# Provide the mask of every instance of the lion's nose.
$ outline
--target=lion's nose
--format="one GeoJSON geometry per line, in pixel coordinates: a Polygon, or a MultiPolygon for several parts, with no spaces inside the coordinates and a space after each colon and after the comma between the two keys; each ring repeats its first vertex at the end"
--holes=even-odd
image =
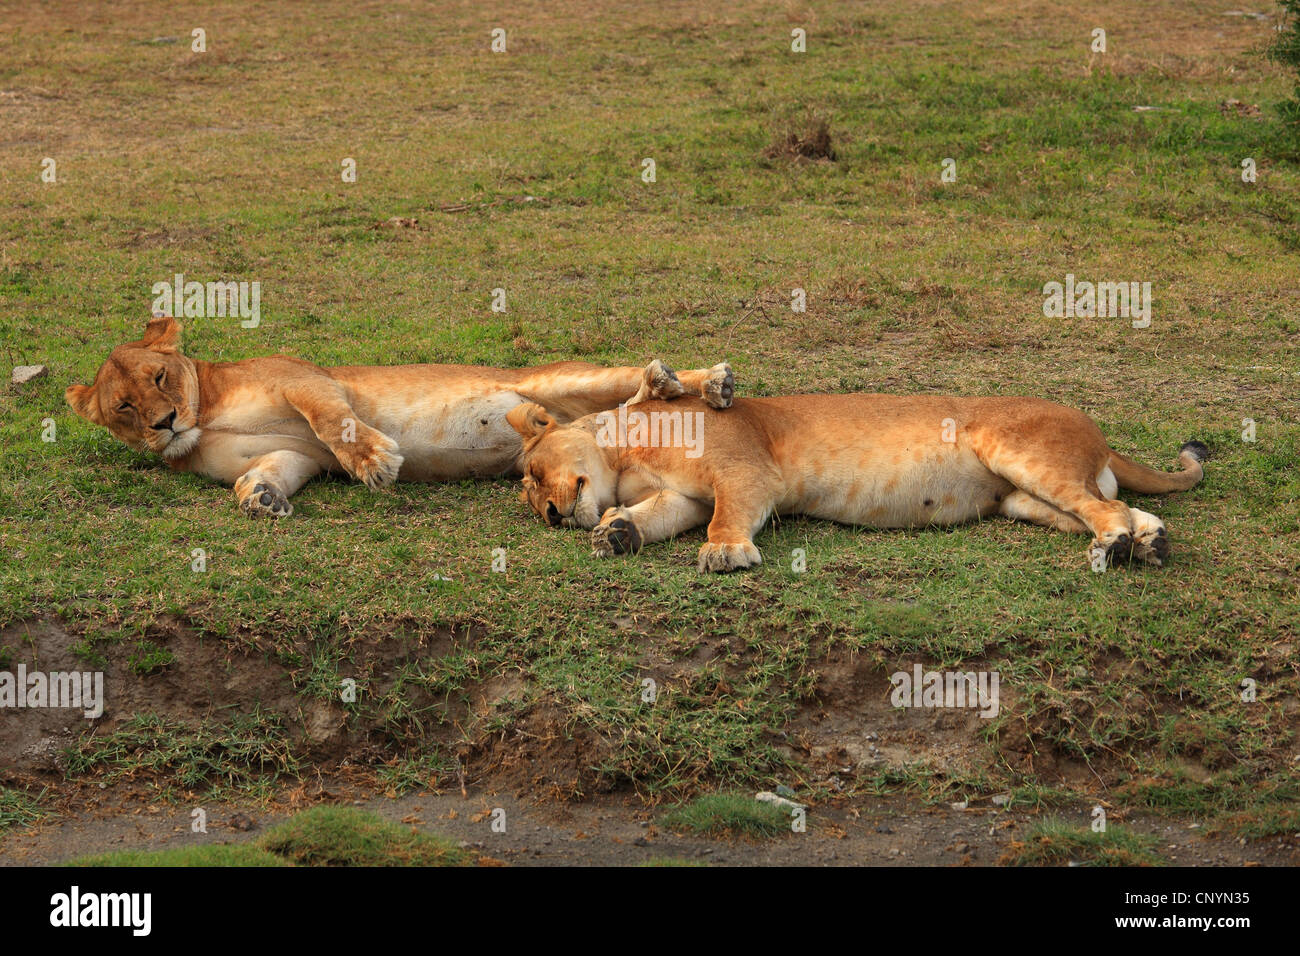
{"type": "Polygon", "coordinates": [[[153,425],[154,430],[163,430],[172,428],[177,412],[173,409],[166,417],[160,420],[153,425]]]}
{"type": "Polygon", "coordinates": [[[561,517],[560,513],[552,501],[548,501],[545,517],[548,524],[553,527],[558,526],[561,521],[561,517]]]}

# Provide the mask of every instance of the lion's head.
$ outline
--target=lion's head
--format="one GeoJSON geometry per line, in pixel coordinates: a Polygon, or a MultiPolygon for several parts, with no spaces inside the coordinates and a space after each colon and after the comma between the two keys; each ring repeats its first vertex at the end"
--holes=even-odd
{"type": "Polygon", "coordinates": [[[96,424],[105,426],[114,436],[136,450],[152,450],[171,460],[185,456],[198,443],[199,382],[194,364],[180,352],[179,343],[182,327],[174,318],[151,319],[141,340],[117,346],[98,372],[92,386],[72,385],[65,391],[65,399],[78,415],[96,424]]]}
{"type": "Polygon", "coordinates": [[[552,526],[579,527],[590,530],[598,524],[604,511],[616,504],[617,474],[591,431],[578,425],[561,425],[540,405],[528,403],[516,407],[507,414],[507,420],[524,440],[524,453],[521,462],[525,501],[552,526]]]}

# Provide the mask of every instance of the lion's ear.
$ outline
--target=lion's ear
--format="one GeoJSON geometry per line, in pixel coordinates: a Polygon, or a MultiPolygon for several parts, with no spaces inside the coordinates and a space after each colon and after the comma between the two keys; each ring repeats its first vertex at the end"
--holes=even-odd
{"type": "Polygon", "coordinates": [[[551,415],[540,405],[533,403],[524,403],[512,409],[507,415],[507,422],[526,440],[533,439],[539,437],[551,428],[555,427],[555,422],[551,415]]]}
{"type": "Polygon", "coordinates": [[[65,400],[79,416],[93,423],[102,425],[103,421],[100,411],[96,389],[92,386],[75,384],[65,389],[65,400]]]}
{"type": "Polygon", "coordinates": [[[181,334],[183,327],[174,317],[155,317],[148,322],[141,343],[145,347],[160,351],[175,351],[179,348],[181,334]]]}

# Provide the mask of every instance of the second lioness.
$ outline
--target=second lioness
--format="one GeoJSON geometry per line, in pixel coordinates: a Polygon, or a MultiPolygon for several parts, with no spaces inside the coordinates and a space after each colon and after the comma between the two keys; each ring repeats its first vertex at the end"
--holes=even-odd
{"type": "Polygon", "coordinates": [[[699,551],[700,571],[727,571],[760,563],[753,537],[773,514],[803,514],[853,525],[884,528],[953,524],[998,514],[1067,531],[1093,534],[1094,554],[1161,565],[1169,555],[1168,533],[1162,520],[1115,499],[1120,487],[1147,494],[1191,489],[1202,477],[1207,448],[1195,442],[1184,445],[1179,456],[1184,470],[1169,474],[1140,465],[1112,450],[1096,425],[1082,412],[1036,398],[903,396],[856,394],[742,399],[722,416],[693,400],[639,405],[639,414],[700,414],[699,457],[691,457],[683,447],[647,447],[609,438],[609,414],[585,416],[565,426],[538,404],[519,405],[506,418],[524,439],[523,483],[530,506],[550,523],[590,528],[596,556],[629,552],[708,522],[708,540],[699,551]]]}
{"type": "Polygon", "coordinates": [[[131,448],[158,453],[176,470],[193,472],[233,486],[242,511],[251,516],[285,517],[293,512],[288,499],[312,477],[326,472],[345,473],[376,489],[395,481],[439,481],[517,473],[522,444],[503,416],[522,402],[544,402],[560,416],[571,417],[651,398],[670,399],[690,389],[718,408],[731,404],[734,380],[728,364],[677,374],[657,360],[645,368],[605,368],[581,362],[563,362],[530,369],[504,369],[454,365],[355,366],[326,368],[286,355],[209,363],[182,354],[180,324],[171,317],[149,321],[142,339],[115,347],[91,385],[70,385],[64,396],[78,415],[105,428],[131,448]]]}

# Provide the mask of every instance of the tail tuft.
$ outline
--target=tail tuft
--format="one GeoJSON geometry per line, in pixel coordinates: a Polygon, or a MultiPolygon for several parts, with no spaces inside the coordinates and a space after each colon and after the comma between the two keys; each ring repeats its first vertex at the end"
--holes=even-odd
{"type": "Polygon", "coordinates": [[[1197,461],[1202,463],[1208,460],[1211,456],[1210,449],[1204,443],[1197,441],[1189,441],[1180,448],[1180,456],[1184,454],[1190,455],[1197,461]]]}

